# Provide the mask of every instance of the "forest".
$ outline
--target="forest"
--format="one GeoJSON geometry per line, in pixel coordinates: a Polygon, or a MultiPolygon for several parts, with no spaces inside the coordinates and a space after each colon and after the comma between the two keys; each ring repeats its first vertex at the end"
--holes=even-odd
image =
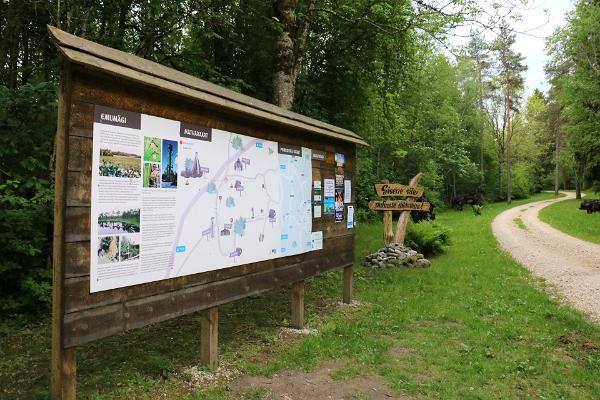
{"type": "Polygon", "coordinates": [[[565,25],[546,42],[552,59],[545,68],[551,85],[549,91],[536,90],[528,97],[524,86],[525,58],[514,49],[517,32],[512,28],[519,8],[511,5],[484,11],[477,1],[405,0],[232,0],[185,0],[174,2],[151,0],[82,0],[20,1],[0,1],[0,246],[2,257],[0,261],[0,314],[47,312],[50,302],[54,140],[57,107],[58,57],[48,38],[47,25],[57,26],[65,31],[157,62],[239,92],[351,130],[362,136],[371,146],[358,149],[357,216],[360,222],[380,218],[366,206],[373,196],[373,184],[383,179],[405,184],[418,172],[424,172],[422,183],[431,202],[438,208],[450,207],[460,196],[482,196],[487,202],[519,200],[542,190],[595,190],[600,180],[600,3],[592,0],[578,0],[565,25]],[[456,49],[447,39],[455,27],[472,24],[468,45],[456,49]]]}

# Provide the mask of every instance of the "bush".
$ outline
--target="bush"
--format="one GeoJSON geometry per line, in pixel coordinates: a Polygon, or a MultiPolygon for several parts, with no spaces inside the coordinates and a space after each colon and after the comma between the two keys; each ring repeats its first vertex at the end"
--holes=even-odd
{"type": "Polygon", "coordinates": [[[472,206],[472,210],[474,214],[474,215],[478,216],[481,215],[483,206],[475,204],[472,206]]]}
{"type": "Polygon", "coordinates": [[[371,210],[367,208],[358,208],[355,212],[355,220],[359,222],[365,223],[369,223],[382,220],[381,219],[381,213],[377,211],[371,210]]]}
{"type": "Polygon", "coordinates": [[[405,244],[415,250],[425,255],[432,255],[442,253],[450,243],[450,229],[436,221],[423,221],[418,224],[409,224],[408,226],[405,244]]]}
{"type": "Polygon", "coordinates": [[[523,199],[527,197],[534,192],[534,179],[530,170],[527,166],[521,165],[516,165],[512,172],[512,199],[523,199]]]}
{"type": "Polygon", "coordinates": [[[56,92],[54,82],[24,85],[13,91],[0,86],[0,255],[0,314],[31,313],[48,311],[51,299],[51,281],[50,250],[52,234],[52,208],[53,190],[51,178],[50,160],[56,126],[56,92]]]}

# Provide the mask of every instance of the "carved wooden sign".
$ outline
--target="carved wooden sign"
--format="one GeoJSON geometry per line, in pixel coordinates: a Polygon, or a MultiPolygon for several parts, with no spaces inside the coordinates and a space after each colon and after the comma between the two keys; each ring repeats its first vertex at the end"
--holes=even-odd
{"type": "Polygon", "coordinates": [[[415,211],[430,211],[430,202],[417,202],[405,200],[374,200],[369,202],[369,208],[373,210],[384,211],[402,211],[406,210],[415,211]]]}
{"type": "Polygon", "coordinates": [[[422,187],[410,186],[399,184],[388,184],[380,183],[380,184],[374,184],[377,195],[381,197],[390,197],[394,196],[407,197],[421,197],[425,191],[422,187]]]}

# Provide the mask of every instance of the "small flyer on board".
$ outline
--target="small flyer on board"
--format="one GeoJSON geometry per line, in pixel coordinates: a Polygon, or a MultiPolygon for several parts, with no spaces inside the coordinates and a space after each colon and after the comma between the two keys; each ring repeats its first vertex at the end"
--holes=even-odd
{"type": "Polygon", "coordinates": [[[324,194],[323,192],[324,197],[333,197],[335,194],[335,180],[333,179],[324,179],[324,194]]]}
{"type": "Polygon", "coordinates": [[[344,180],[344,203],[352,203],[351,194],[351,180],[344,180]]]}
{"type": "Polygon", "coordinates": [[[334,197],[332,196],[330,197],[326,196],[325,198],[324,196],[323,210],[323,214],[327,215],[331,215],[334,214],[335,210],[335,204],[334,197]]]}
{"type": "Polygon", "coordinates": [[[343,187],[344,183],[344,177],[345,159],[345,155],[342,153],[335,153],[335,161],[336,165],[335,172],[335,186],[338,187],[343,187]]]}
{"type": "Polygon", "coordinates": [[[313,218],[321,218],[322,202],[322,187],[321,182],[320,180],[317,180],[313,181],[313,218]]]}
{"type": "Polygon", "coordinates": [[[322,191],[321,182],[320,180],[318,181],[314,181],[313,190],[313,201],[316,203],[314,204],[322,202],[322,191]]]}
{"type": "Polygon", "coordinates": [[[317,204],[315,204],[313,208],[313,218],[321,218],[321,203],[317,204]]]}
{"type": "Polygon", "coordinates": [[[315,231],[317,232],[312,232],[312,250],[321,250],[323,247],[323,232],[321,231],[315,231]]]}
{"type": "Polygon", "coordinates": [[[347,228],[350,229],[354,227],[354,207],[352,206],[348,206],[347,209],[347,228]]]}
{"type": "Polygon", "coordinates": [[[343,189],[337,188],[335,190],[335,222],[342,222],[344,219],[344,208],[343,193],[343,189]]]}

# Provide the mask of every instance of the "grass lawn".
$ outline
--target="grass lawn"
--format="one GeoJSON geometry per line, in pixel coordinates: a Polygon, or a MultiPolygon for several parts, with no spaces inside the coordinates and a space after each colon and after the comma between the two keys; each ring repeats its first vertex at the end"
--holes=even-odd
{"type": "MultiPolygon", "coordinates": [[[[539,212],[539,218],[550,225],[559,230],[572,236],[591,242],[600,244],[600,213],[587,214],[585,210],[579,210],[581,200],[572,199],[560,202],[546,207],[539,212]]],[[[598,196],[588,196],[584,198],[598,198],[598,196]]]]}
{"type": "MultiPolygon", "coordinates": [[[[600,328],[571,308],[560,305],[539,289],[544,286],[497,247],[489,223],[507,205],[493,204],[483,208],[481,217],[467,210],[441,213],[438,219],[452,229],[452,244],[447,253],[434,258],[432,268],[415,270],[402,269],[368,270],[362,267],[355,268],[355,297],[363,304],[357,310],[336,306],[341,290],[341,273],[336,271],[308,281],[306,291],[307,325],[320,333],[295,340],[280,338],[279,327],[287,325],[289,302],[287,290],[277,290],[220,307],[220,364],[239,373],[270,375],[286,369],[298,368],[310,370],[324,360],[337,359],[344,366],[331,376],[342,384],[355,376],[370,373],[380,375],[389,386],[402,394],[415,398],[470,399],[526,398],[567,399],[600,399],[600,328]]],[[[199,317],[192,315],[102,340],[77,349],[79,398],[103,399],[116,398],[216,399],[267,398],[264,391],[250,389],[245,393],[235,393],[229,384],[210,385],[193,383],[187,370],[198,363],[199,317]]],[[[46,322],[18,327],[0,324],[0,389],[0,398],[43,398],[47,395],[49,344],[49,328],[46,322]]],[[[364,256],[381,245],[381,224],[358,224],[357,229],[357,266],[364,256]]],[[[529,201],[553,198],[552,194],[537,195],[529,201]]],[[[525,201],[515,201],[512,206],[518,206],[525,201]]]]}

